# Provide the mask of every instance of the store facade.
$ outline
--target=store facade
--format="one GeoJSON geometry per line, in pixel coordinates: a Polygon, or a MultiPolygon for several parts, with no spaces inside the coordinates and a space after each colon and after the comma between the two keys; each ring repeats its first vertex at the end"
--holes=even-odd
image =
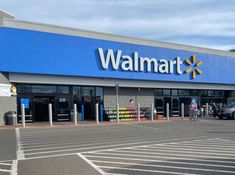
{"type": "MultiPolygon", "coordinates": [[[[200,106],[206,103],[227,103],[231,101],[235,98],[235,54],[231,52],[222,51],[181,45],[126,37],[55,26],[16,20],[7,17],[1,19],[0,36],[0,56],[1,60],[0,67],[0,84],[10,84],[16,88],[16,94],[10,97],[9,100],[15,99],[15,109],[18,113],[19,119],[21,111],[19,107],[22,102],[26,107],[26,115],[30,121],[44,121],[48,120],[48,103],[52,103],[53,109],[53,118],[57,121],[66,121],[71,119],[71,113],[74,102],[78,105],[78,112],[84,112],[84,120],[94,120],[95,116],[95,103],[99,103],[106,109],[116,108],[116,89],[118,86],[119,92],[119,104],[120,108],[130,108],[135,107],[138,103],[142,107],[148,108],[153,102],[157,111],[162,111],[163,116],[165,113],[165,104],[169,103],[172,116],[180,115],[180,103],[188,104],[192,98],[196,98],[200,106]]],[[[6,101],[4,110],[9,109],[6,101]]]]}

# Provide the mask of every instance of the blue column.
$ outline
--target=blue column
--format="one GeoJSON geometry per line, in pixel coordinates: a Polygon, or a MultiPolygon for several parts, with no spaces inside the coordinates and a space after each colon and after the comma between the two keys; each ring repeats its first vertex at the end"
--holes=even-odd
{"type": "Polygon", "coordinates": [[[81,108],[81,121],[84,121],[84,105],[82,105],[81,108]]]}
{"type": "Polygon", "coordinates": [[[103,122],[103,105],[100,105],[100,121],[103,122]]]}

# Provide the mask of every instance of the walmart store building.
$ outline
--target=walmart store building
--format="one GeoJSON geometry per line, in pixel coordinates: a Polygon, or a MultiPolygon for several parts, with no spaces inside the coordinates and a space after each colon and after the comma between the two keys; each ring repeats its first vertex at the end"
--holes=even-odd
{"type": "Polygon", "coordinates": [[[187,106],[194,97],[201,106],[207,103],[227,103],[235,99],[235,53],[189,46],[114,35],[77,29],[17,20],[11,15],[0,11],[0,123],[4,125],[4,114],[10,110],[17,111],[19,121],[21,116],[20,104],[25,103],[27,120],[34,122],[39,121],[48,121],[48,103],[52,103],[53,109],[53,117],[55,121],[63,121],[70,120],[71,111],[75,102],[78,106],[78,112],[84,112],[84,120],[95,120],[95,103],[103,104],[105,117],[109,120],[109,115],[116,106],[116,88],[119,87],[119,105],[121,109],[135,107],[139,103],[142,108],[148,108],[152,102],[156,109],[164,115],[166,103],[170,104],[171,115],[180,115],[180,104],[183,103],[187,106]]]}

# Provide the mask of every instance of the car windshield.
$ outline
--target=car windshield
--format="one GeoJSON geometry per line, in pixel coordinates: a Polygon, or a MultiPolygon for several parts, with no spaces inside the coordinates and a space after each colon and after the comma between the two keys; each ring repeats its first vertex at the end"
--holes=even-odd
{"type": "Polygon", "coordinates": [[[234,108],[235,107],[235,103],[231,103],[226,106],[229,108],[234,108]]]}

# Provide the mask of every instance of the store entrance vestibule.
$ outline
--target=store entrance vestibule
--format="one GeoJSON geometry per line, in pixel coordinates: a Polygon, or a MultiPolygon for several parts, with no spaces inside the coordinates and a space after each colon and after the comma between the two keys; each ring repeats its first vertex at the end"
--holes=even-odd
{"type": "Polygon", "coordinates": [[[49,117],[48,106],[50,102],[52,105],[52,111],[53,117],[54,119],[55,111],[55,97],[45,96],[37,96],[33,98],[33,106],[34,112],[33,110],[34,116],[34,121],[49,121],[49,117]]]}

